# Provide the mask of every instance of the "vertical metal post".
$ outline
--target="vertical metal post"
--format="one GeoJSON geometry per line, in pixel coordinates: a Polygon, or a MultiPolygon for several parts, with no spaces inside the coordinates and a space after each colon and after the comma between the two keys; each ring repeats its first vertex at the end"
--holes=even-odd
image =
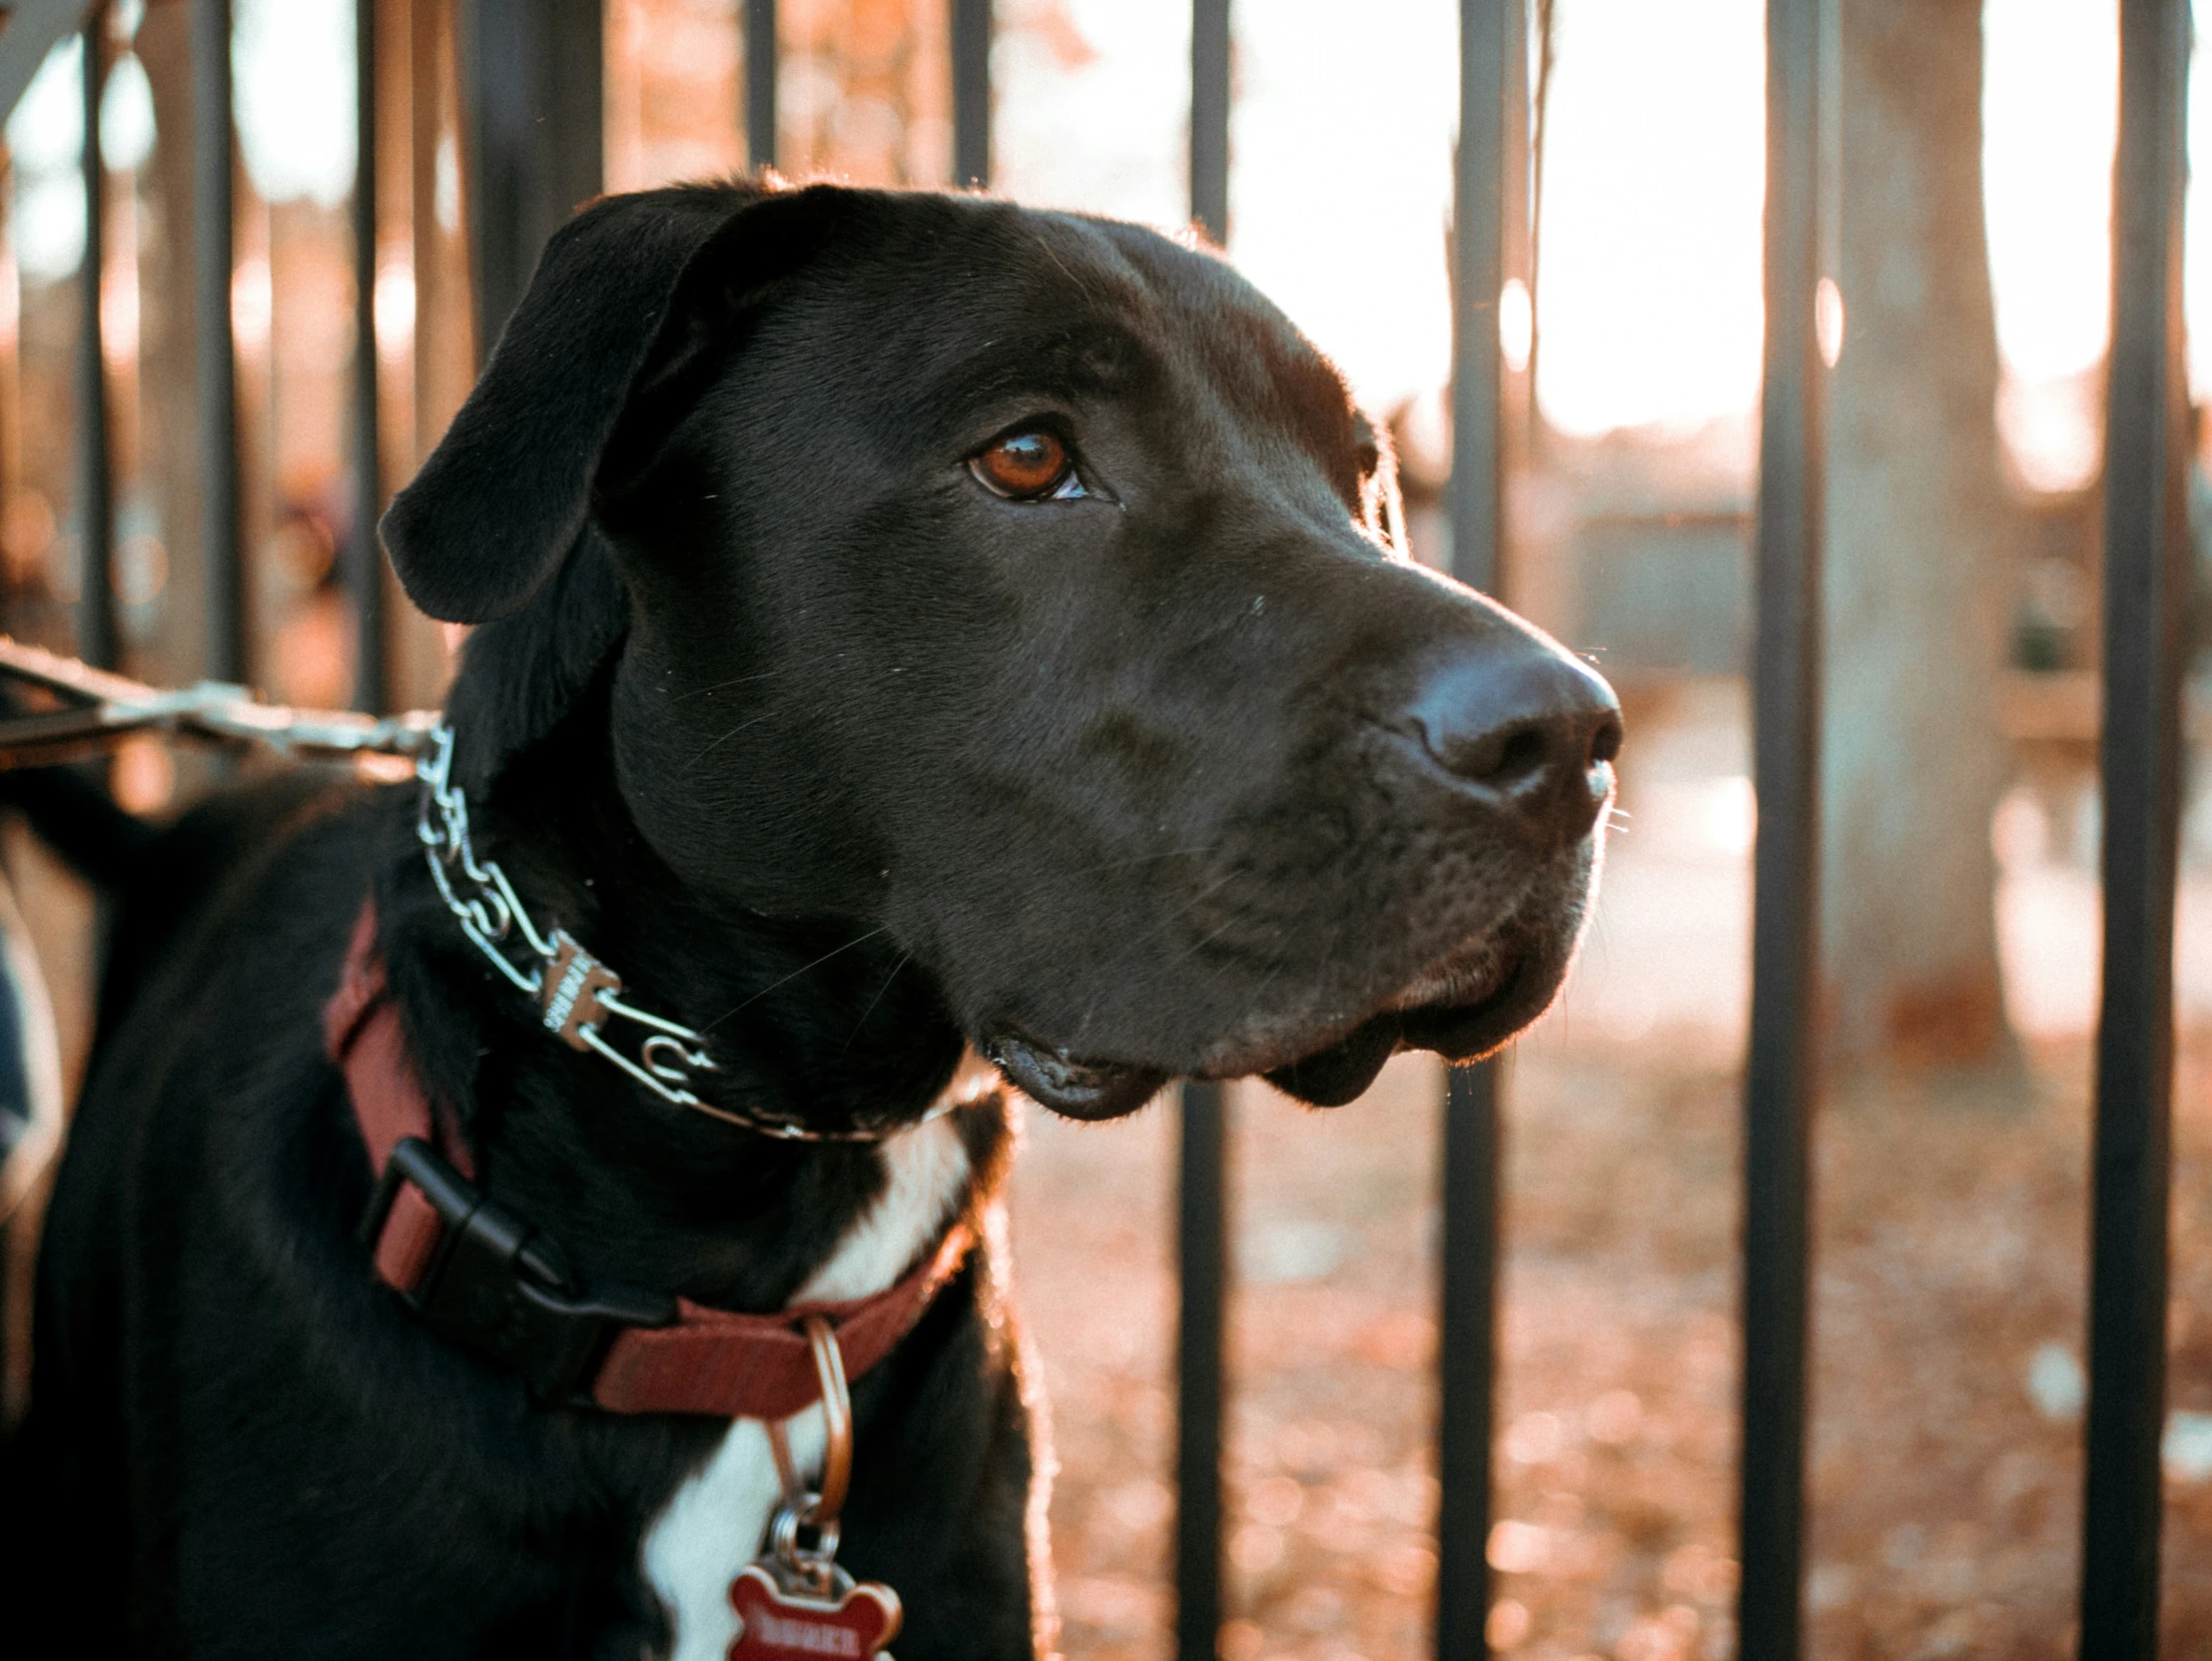
{"type": "Polygon", "coordinates": [[[193,98],[195,317],[201,456],[201,536],[207,607],[204,671],[212,680],[246,680],[245,602],[241,552],[236,366],[232,306],[234,259],[234,175],[230,0],[194,0],[190,44],[193,98]]]}
{"type": "MultiPolygon", "coordinates": [[[[1525,151],[1510,129],[1527,118],[1514,89],[1526,76],[1523,0],[1461,0],[1459,128],[1453,221],[1453,461],[1449,492],[1451,570],[1462,582],[1497,594],[1503,577],[1505,436],[1498,303],[1504,279],[1510,206],[1525,205],[1525,193],[1511,189],[1508,170],[1525,151]]],[[[1500,1068],[1492,1062],[1451,1069],[1447,1076],[1442,1177],[1443,1230],[1440,1308],[1438,1582],[1434,1653],[1443,1661],[1485,1656],[1490,1581],[1485,1549],[1490,1526],[1499,1225],[1500,1068]]]]}
{"type": "MultiPolygon", "coordinates": [[[[1502,365],[1498,305],[1506,271],[1508,168],[1514,150],[1508,130],[1519,108],[1506,92],[1509,74],[1526,72],[1511,56],[1524,36],[1516,25],[1524,0],[1461,0],[1460,116],[1453,218],[1453,453],[1449,492],[1452,572],[1458,579],[1486,592],[1497,592],[1504,576],[1502,365]]],[[[1510,198],[1525,207],[1525,193],[1510,198]]]]}
{"type": "MultiPolygon", "coordinates": [[[[1180,1314],[1178,1360],[1176,1595],[1176,1654],[1179,1661],[1214,1661],[1223,1611],[1221,1561],[1222,1489],[1221,1470],[1226,1279],[1225,1105],[1220,1085],[1193,1080],[1182,1087],[1179,1216],[1180,1314]]],[[[1191,216],[1215,243],[1226,245],[1229,95],[1229,0],[1193,0],[1189,150],[1191,216]]]]}
{"type": "Polygon", "coordinates": [[[1441,1661],[1462,1661],[1487,1654],[1486,1625],[1491,1587],[1486,1552],[1491,1516],[1499,1232],[1500,1066],[1493,1061],[1452,1068],[1447,1075],[1442,1173],[1443,1207],[1440,1348],[1438,1582],[1434,1651],[1441,1661]]]}
{"type": "MultiPolygon", "coordinates": [[[[1500,258],[1501,285],[1518,280],[1530,306],[1528,356],[1518,374],[1505,361],[1501,336],[1501,474],[1507,476],[1529,464],[1534,426],[1534,259],[1536,239],[1532,88],[1533,0],[1518,0],[1505,6],[1501,119],[1500,258]]],[[[1500,524],[1498,585],[1488,590],[1503,600],[1510,561],[1507,528],[1500,524]]]]}
{"type": "Polygon", "coordinates": [[[1810,1126],[1815,1093],[1818,825],[1826,375],[1816,336],[1816,297],[1823,256],[1824,0],[1769,0],[1764,291],[1766,316],[1757,558],[1758,619],[1754,673],[1756,781],[1760,818],[1755,859],[1754,984],[1746,1087],[1739,1644],[1744,1661],[1784,1661],[1800,1654],[1810,1296],[1810,1126]]]}
{"type": "Polygon", "coordinates": [[[99,128],[106,69],[107,6],[99,3],[87,14],[82,31],[83,171],[85,234],[80,273],[81,316],[77,355],[77,482],[81,587],[77,621],[78,651],[88,663],[106,668],[117,665],[118,643],[112,583],[112,480],[102,299],[105,258],[105,182],[99,128]]]}
{"type": "Polygon", "coordinates": [[[750,166],[756,169],[775,165],[777,149],[777,84],[779,53],[776,0],[744,0],[745,118],[750,166]]]}
{"type": "Polygon", "coordinates": [[[379,414],[379,357],[376,324],[377,233],[376,0],[355,0],[357,67],[357,169],[353,209],[355,271],[354,513],[347,576],[356,611],[355,708],[380,713],[387,701],[383,585],[376,523],[382,507],[379,414]]]}
{"type": "Polygon", "coordinates": [[[1189,145],[1191,217],[1216,244],[1226,247],[1228,235],[1229,126],[1230,94],[1230,0],[1193,0],[1191,40],[1191,107],[1189,145]]]}
{"type": "Polygon", "coordinates": [[[545,240],[585,201],[603,189],[603,52],[601,0],[463,0],[462,79],[479,348],[486,356],[524,292],[545,240]]]}
{"type": "Polygon", "coordinates": [[[2087,1661],[2152,1661],[2158,1650],[2161,1514],[2160,1440],[2164,1415],[2176,857],[2181,756],[2179,703],[2190,548],[2184,494],[2187,425],[2181,276],[2190,8],[2185,0],[2124,0],[2120,10],[2120,113],[2114,196],[2114,292],[2104,486],[2103,975],[2092,1174],[2089,1368],[2079,1654],[2087,1661]]]}
{"type": "Polygon", "coordinates": [[[1176,1592],[1176,1654],[1179,1661],[1214,1661],[1222,1611],[1220,1559],[1224,1317],[1226,1272],[1225,1122],[1222,1086],[1192,1080],[1182,1085],[1178,1243],[1181,1293],[1178,1338],[1176,1592]]]}
{"type": "Polygon", "coordinates": [[[984,188],[990,185],[992,92],[989,78],[993,27],[992,0],[951,0],[951,44],[954,122],[953,182],[961,187],[984,188]]]}

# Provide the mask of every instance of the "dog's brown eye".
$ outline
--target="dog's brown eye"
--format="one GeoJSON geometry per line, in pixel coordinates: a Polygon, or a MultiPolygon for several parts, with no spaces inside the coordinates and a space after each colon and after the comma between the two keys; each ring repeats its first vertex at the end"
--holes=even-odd
{"type": "Polygon", "coordinates": [[[1047,430],[1027,430],[1002,437],[970,459],[970,467],[978,479],[994,492],[1014,499],[1035,499],[1047,496],[1082,493],[1068,488],[1075,480],[1066,442],[1047,430]]]}

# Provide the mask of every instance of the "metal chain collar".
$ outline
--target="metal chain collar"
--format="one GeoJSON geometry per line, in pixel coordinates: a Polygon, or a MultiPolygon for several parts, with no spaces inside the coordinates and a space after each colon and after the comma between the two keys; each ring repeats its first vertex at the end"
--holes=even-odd
{"type": "Polygon", "coordinates": [[[701,1032],[632,1006],[623,998],[621,978],[556,925],[547,934],[536,927],[497,861],[479,858],[471,845],[466,794],[450,780],[454,732],[441,718],[430,729],[414,766],[423,788],[416,823],[433,883],[464,934],[508,982],[538,1005],[544,1028],[574,1048],[599,1055],[665,1101],[778,1140],[809,1142],[873,1142],[944,1115],[961,1103],[949,1097],[917,1120],[885,1128],[821,1131],[784,1119],[709,1105],[692,1089],[693,1074],[718,1072],[701,1032]],[[634,1058],[608,1040],[602,1028],[611,1017],[646,1029],[634,1058]]]}

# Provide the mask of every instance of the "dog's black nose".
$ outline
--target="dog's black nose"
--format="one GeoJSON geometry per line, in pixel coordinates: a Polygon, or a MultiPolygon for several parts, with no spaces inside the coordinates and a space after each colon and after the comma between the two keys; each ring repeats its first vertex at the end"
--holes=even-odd
{"type": "Polygon", "coordinates": [[[1623,729],[1618,698],[1604,679],[1579,660],[1534,640],[1467,647],[1430,671],[1405,713],[1408,726],[1432,760],[1464,785],[1497,801],[1536,832],[1571,842],[1587,834],[1613,787],[1609,764],[1619,752],[1623,729]]]}

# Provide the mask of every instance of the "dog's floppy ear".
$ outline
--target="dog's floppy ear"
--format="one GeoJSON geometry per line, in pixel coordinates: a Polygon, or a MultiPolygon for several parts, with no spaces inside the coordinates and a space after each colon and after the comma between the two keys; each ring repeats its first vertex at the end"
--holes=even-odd
{"type": "Polygon", "coordinates": [[[535,601],[520,612],[473,629],[463,647],[461,664],[445,699],[444,716],[457,736],[453,780],[472,793],[487,792],[510,759],[552,733],[590,686],[627,630],[628,597],[603,538],[588,521],[570,552],[535,601]]]}
{"type": "Polygon", "coordinates": [[[529,286],[471,394],[414,479],[395,496],[380,525],[384,543],[408,596],[433,618],[482,623],[515,613],[556,574],[585,525],[600,455],[622,415],[633,381],[656,343],[686,269],[715,234],[764,195],[754,186],[683,187],[603,200],[587,208],[550,239],[529,286]]]}

